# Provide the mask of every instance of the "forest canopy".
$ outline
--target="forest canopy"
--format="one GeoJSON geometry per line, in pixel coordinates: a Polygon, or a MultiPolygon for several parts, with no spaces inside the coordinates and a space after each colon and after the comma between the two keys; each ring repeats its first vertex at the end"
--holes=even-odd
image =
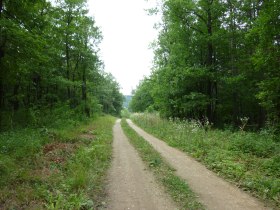
{"type": "Polygon", "coordinates": [[[19,112],[24,113],[21,117],[27,119],[29,115],[33,115],[46,109],[51,110],[58,106],[66,105],[70,108],[88,116],[101,111],[115,115],[119,115],[122,105],[123,97],[119,90],[119,86],[111,74],[105,73],[103,70],[104,66],[98,55],[99,50],[98,45],[102,39],[102,35],[93,18],[88,15],[88,11],[86,0],[60,0],[52,3],[46,0],[0,0],[0,110],[0,124],[1,128],[15,123],[15,117],[19,112]]]}
{"type": "Polygon", "coordinates": [[[136,111],[141,111],[152,108],[160,112],[162,116],[182,119],[190,118],[202,121],[208,120],[216,126],[230,125],[239,126],[242,120],[247,119],[249,124],[256,128],[260,128],[268,124],[279,128],[280,122],[280,28],[280,1],[274,0],[265,1],[261,0],[247,0],[243,1],[233,0],[163,0],[160,7],[151,10],[152,13],[162,13],[162,20],[157,26],[160,30],[158,38],[153,44],[154,48],[154,66],[151,76],[143,80],[136,91],[131,103],[131,110],[136,111]]]}

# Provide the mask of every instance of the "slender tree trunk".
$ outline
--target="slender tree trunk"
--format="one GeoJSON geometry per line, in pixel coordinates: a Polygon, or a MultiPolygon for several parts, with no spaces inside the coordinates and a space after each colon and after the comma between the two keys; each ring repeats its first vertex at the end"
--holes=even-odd
{"type": "Polygon", "coordinates": [[[234,126],[238,127],[237,126],[239,125],[238,116],[240,116],[239,102],[238,98],[239,100],[238,94],[236,90],[234,90],[233,95],[233,103],[232,116],[232,120],[234,124],[234,126]]]}
{"type": "Polygon", "coordinates": [[[4,101],[3,103],[4,95],[4,89],[1,76],[0,77],[0,129],[1,131],[2,123],[2,109],[4,106],[4,101]]]}
{"type": "Polygon", "coordinates": [[[258,125],[258,129],[260,129],[264,127],[265,126],[265,122],[266,116],[265,111],[260,105],[259,110],[258,125]]]}
{"type": "MultiPolygon", "coordinates": [[[[210,99],[210,102],[207,108],[207,112],[208,118],[211,123],[215,123],[216,119],[216,113],[215,108],[216,110],[217,92],[217,82],[212,80],[214,79],[209,77],[207,87],[207,92],[210,99]]],[[[214,52],[212,40],[212,32],[213,34],[212,27],[212,17],[211,6],[213,2],[214,1],[210,0],[209,3],[209,7],[207,10],[207,27],[208,37],[207,50],[208,50],[207,57],[207,65],[211,72],[214,73],[213,71],[214,57],[214,52]]]]}
{"type": "MultiPolygon", "coordinates": [[[[2,59],[4,56],[4,46],[5,44],[3,32],[3,28],[4,27],[0,26],[0,66],[2,69],[2,59]]],[[[0,21],[2,18],[3,6],[4,0],[0,0],[0,21]]]]}
{"type": "MultiPolygon", "coordinates": [[[[229,50],[231,71],[233,76],[235,77],[239,74],[238,70],[236,66],[236,56],[237,58],[236,49],[236,35],[235,30],[236,32],[236,27],[235,20],[236,22],[234,7],[230,0],[228,0],[227,4],[230,9],[230,18],[231,16],[230,23],[230,43],[229,50]]],[[[240,105],[240,99],[239,94],[238,87],[234,86],[233,88],[232,99],[233,99],[232,104],[232,123],[233,121],[235,127],[238,127],[239,123],[240,111],[239,103],[240,105]]]]}
{"type": "Polygon", "coordinates": [[[0,111],[4,106],[4,86],[1,74],[0,76],[0,111]]]}
{"type": "Polygon", "coordinates": [[[13,107],[14,111],[17,111],[19,108],[19,102],[18,98],[17,98],[20,85],[18,84],[17,83],[14,87],[13,96],[14,97],[13,102],[13,107]]]}
{"type": "Polygon", "coordinates": [[[30,99],[31,91],[30,82],[27,87],[27,106],[31,105],[30,104],[30,99]]]}
{"type": "MultiPolygon", "coordinates": [[[[72,68],[71,69],[70,56],[70,42],[69,37],[70,33],[69,29],[72,21],[73,20],[72,11],[72,7],[68,8],[67,14],[66,25],[67,23],[66,32],[65,43],[66,61],[66,76],[68,81],[70,81],[70,72],[72,68]]],[[[71,88],[68,84],[67,89],[67,94],[69,100],[71,97],[71,88]]]]}
{"type": "Polygon", "coordinates": [[[36,95],[36,101],[40,100],[42,95],[41,79],[40,75],[36,73],[35,72],[33,79],[33,83],[35,87],[36,95]]]}
{"type": "MultiPolygon", "coordinates": [[[[66,38],[65,48],[66,52],[66,76],[68,80],[69,82],[70,80],[70,61],[69,50],[68,35],[67,33],[66,38]]],[[[71,96],[70,89],[69,85],[67,85],[67,94],[69,100],[71,96]]]]}
{"type": "Polygon", "coordinates": [[[207,117],[210,122],[213,122],[213,114],[212,109],[213,111],[212,103],[213,105],[212,99],[213,101],[212,94],[212,83],[211,79],[208,79],[207,84],[207,93],[209,97],[210,101],[207,107],[207,117]]]}
{"type": "MultiPolygon", "coordinates": [[[[3,76],[1,71],[0,74],[0,128],[1,126],[2,116],[1,111],[4,106],[4,91],[3,76]]],[[[2,63],[2,59],[4,56],[4,48],[5,44],[3,32],[3,28],[4,27],[0,26],[0,67],[3,72],[3,68],[2,63]]],[[[2,19],[2,15],[4,4],[4,0],[0,0],[0,20],[2,19]]]]}
{"type": "Polygon", "coordinates": [[[90,117],[90,109],[87,105],[87,90],[86,75],[86,66],[84,66],[83,69],[82,82],[83,80],[82,85],[82,100],[84,100],[85,106],[85,110],[84,110],[86,115],[89,117],[90,117]]]}
{"type": "Polygon", "coordinates": [[[85,100],[85,102],[87,98],[86,85],[86,81],[85,68],[83,71],[82,82],[83,80],[82,85],[82,100],[85,100]]]}
{"type": "Polygon", "coordinates": [[[0,19],[2,16],[3,6],[4,0],[0,0],[0,19]]]}

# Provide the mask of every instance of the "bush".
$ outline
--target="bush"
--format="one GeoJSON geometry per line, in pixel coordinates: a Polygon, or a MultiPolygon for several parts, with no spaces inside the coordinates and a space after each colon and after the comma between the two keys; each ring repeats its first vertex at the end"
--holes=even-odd
{"type": "Polygon", "coordinates": [[[243,153],[248,153],[254,155],[258,157],[264,157],[262,158],[270,157],[274,155],[278,152],[280,152],[279,147],[272,139],[261,136],[256,134],[250,133],[243,134],[242,132],[238,132],[232,135],[231,140],[232,138],[230,149],[235,151],[239,151],[243,153]]]}
{"type": "Polygon", "coordinates": [[[123,109],[121,112],[121,117],[124,118],[130,118],[130,113],[127,109],[123,109]]]}

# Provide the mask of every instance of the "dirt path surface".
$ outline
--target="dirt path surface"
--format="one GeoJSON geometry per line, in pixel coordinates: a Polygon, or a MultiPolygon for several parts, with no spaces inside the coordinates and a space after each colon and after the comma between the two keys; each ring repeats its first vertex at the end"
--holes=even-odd
{"type": "Polygon", "coordinates": [[[133,209],[144,210],[152,210],[177,209],[172,200],[165,194],[160,186],[158,186],[154,178],[150,172],[146,170],[144,164],[133,147],[129,143],[120,126],[120,120],[118,120],[113,130],[114,134],[113,149],[113,159],[112,166],[109,172],[109,177],[108,192],[109,196],[108,203],[108,209],[117,210],[133,209]]]}
{"type": "Polygon", "coordinates": [[[199,200],[207,209],[214,210],[261,210],[268,209],[260,202],[256,199],[241,190],[237,187],[227,182],[209,170],[204,166],[192,158],[188,156],[184,153],[176,149],[169,146],[164,142],[150,135],[135,125],[129,120],[128,121],[129,125],[139,134],[151,144],[162,156],[172,167],[176,169],[176,174],[187,181],[189,185],[195,193],[199,196],[199,200]]]}

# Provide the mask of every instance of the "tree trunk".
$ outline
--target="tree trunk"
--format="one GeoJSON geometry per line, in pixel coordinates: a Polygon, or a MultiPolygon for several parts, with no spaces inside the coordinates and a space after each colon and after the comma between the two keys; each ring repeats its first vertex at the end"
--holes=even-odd
{"type": "Polygon", "coordinates": [[[85,100],[85,102],[87,98],[86,85],[86,81],[85,70],[83,70],[83,74],[82,79],[83,83],[82,84],[82,100],[85,100]]]}
{"type": "Polygon", "coordinates": [[[4,87],[3,85],[1,75],[0,78],[0,129],[1,131],[2,123],[2,112],[4,105],[4,87]]]}
{"type": "Polygon", "coordinates": [[[0,20],[2,17],[2,13],[4,4],[4,0],[0,0],[0,20]]]}
{"type": "Polygon", "coordinates": [[[35,88],[35,101],[37,101],[41,99],[42,95],[41,79],[41,77],[38,73],[34,73],[33,76],[33,84],[35,88]]]}
{"type": "MultiPolygon", "coordinates": [[[[235,77],[239,75],[239,72],[236,65],[237,56],[236,49],[237,49],[236,44],[236,32],[235,34],[236,28],[236,23],[235,25],[236,20],[235,16],[234,5],[230,2],[232,1],[228,1],[228,6],[230,9],[230,18],[231,16],[230,23],[230,46],[229,44],[230,63],[231,69],[230,69],[233,76],[235,77]]],[[[240,101],[238,86],[237,88],[236,85],[233,87],[232,100],[233,98],[232,105],[232,121],[235,127],[238,127],[239,125],[240,109],[240,105],[239,107],[240,101]]]]}
{"type": "Polygon", "coordinates": [[[1,76],[0,78],[0,111],[4,106],[4,87],[1,76]]]}
{"type": "MultiPolygon", "coordinates": [[[[0,46],[0,66],[1,68],[1,63],[2,59],[4,56],[4,49],[5,41],[3,35],[4,37],[3,32],[3,28],[4,27],[0,26],[0,41],[1,39],[0,46]]],[[[4,4],[4,0],[0,0],[0,21],[2,18],[3,8],[4,4]]]]}
{"type": "Polygon", "coordinates": [[[86,116],[90,117],[90,109],[87,105],[87,90],[86,75],[86,67],[84,66],[82,78],[83,83],[82,84],[82,100],[84,100],[85,106],[85,111],[84,109],[86,116]]]}
{"type": "Polygon", "coordinates": [[[14,111],[17,111],[19,108],[19,102],[18,98],[17,98],[20,85],[18,84],[17,83],[14,87],[13,98],[13,107],[14,111]]]}
{"type": "Polygon", "coordinates": [[[30,100],[31,94],[31,86],[29,82],[27,89],[27,105],[29,108],[31,100],[31,98],[30,100]]]}
{"type": "MultiPolygon", "coordinates": [[[[209,78],[208,80],[207,89],[207,93],[210,99],[210,102],[207,108],[207,112],[208,118],[211,123],[215,123],[216,119],[216,113],[215,108],[216,110],[217,92],[217,82],[212,80],[214,79],[213,78],[209,78]]],[[[207,51],[208,49],[207,58],[207,65],[211,72],[214,73],[214,66],[213,68],[214,60],[214,52],[212,40],[212,32],[213,34],[212,27],[212,17],[211,6],[213,2],[213,1],[210,0],[209,3],[209,7],[207,10],[207,30],[208,36],[207,51]]]]}
{"type": "MultiPolygon", "coordinates": [[[[70,80],[70,61],[69,50],[68,37],[68,33],[66,36],[65,51],[66,49],[66,76],[68,80],[69,82],[70,80]]],[[[70,89],[69,85],[67,85],[67,94],[69,100],[71,96],[70,89]]]]}
{"type": "Polygon", "coordinates": [[[239,123],[239,119],[238,118],[240,115],[239,102],[238,98],[239,98],[236,90],[234,90],[233,95],[233,103],[232,116],[232,120],[234,124],[235,127],[238,127],[239,123]]]}
{"type": "Polygon", "coordinates": [[[258,125],[258,129],[260,129],[264,127],[265,126],[265,122],[266,116],[265,111],[260,105],[259,110],[258,125]]]}

